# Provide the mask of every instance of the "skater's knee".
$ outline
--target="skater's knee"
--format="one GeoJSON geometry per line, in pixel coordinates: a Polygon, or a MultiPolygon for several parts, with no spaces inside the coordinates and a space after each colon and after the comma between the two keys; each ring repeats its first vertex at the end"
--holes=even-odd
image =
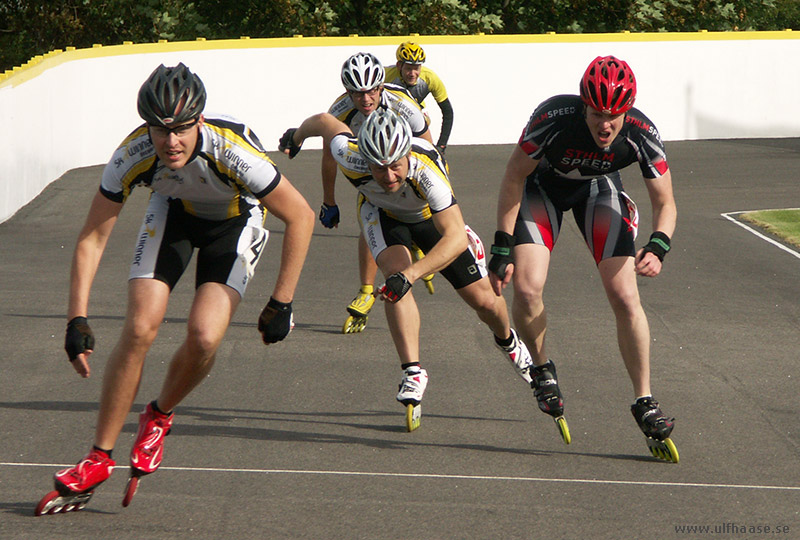
{"type": "Polygon", "coordinates": [[[501,305],[500,298],[491,293],[492,294],[482,295],[471,305],[481,319],[482,320],[498,315],[501,310],[501,305]]]}
{"type": "Polygon", "coordinates": [[[543,289],[538,287],[526,287],[528,286],[518,287],[515,286],[513,298],[515,306],[520,306],[530,311],[541,311],[537,308],[543,304],[543,289]]]}
{"type": "Polygon", "coordinates": [[[221,336],[214,330],[210,328],[192,326],[187,330],[186,344],[188,348],[192,353],[193,357],[200,358],[211,358],[215,353],[221,340],[221,336]]]}
{"type": "Polygon", "coordinates": [[[465,287],[457,289],[458,293],[462,298],[478,315],[482,320],[505,309],[505,300],[500,296],[495,295],[489,283],[488,279],[482,279],[465,287]]]}
{"type": "Polygon", "coordinates": [[[123,333],[122,338],[130,347],[137,348],[148,348],[156,338],[159,328],[159,324],[148,319],[140,318],[134,318],[126,321],[125,327],[123,333]]]}
{"type": "Polygon", "coordinates": [[[410,251],[404,245],[392,245],[380,252],[376,260],[377,266],[381,271],[385,277],[401,271],[409,266],[413,263],[412,257],[410,251]]]}
{"type": "Polygon", "coordinates": [[[640,299],[637,289],[623,289],[619,290],[609,291],[608,298],[611,308],[618,317],[632,318],[642,310],[640,299]]]}

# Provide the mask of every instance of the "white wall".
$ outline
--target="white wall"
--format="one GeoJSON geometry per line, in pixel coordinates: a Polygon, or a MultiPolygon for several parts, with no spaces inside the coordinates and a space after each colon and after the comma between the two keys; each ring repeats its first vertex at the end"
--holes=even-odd
{"type": "MultiPolygon", "coordinates": [[[[629,62],[637,77],[639,92],[636,105],[656,124],[665,140],[768,137],[791,137],[800,135],[800,71],[791,59],[800,57],[800,34],[787,31],[764,33],[619,34],[568,36],[513,36],[300,38],[211,41],[113,46],[49,54],[41,61],[0,79],[0,115],[4,128],[0,135],[0,195],[0,222],[7,219],[66,171],[78,167],[105,163],[122,138],[141,122],[136,113],[136,94],[141,83],[157,65],[184,62],[205,81],[209,96],[206,110],[235,115],[251,125],[268,150],[275,150],[281,133],[315,112],[324,111],[343,90],[338,76],[342,62],[351,54],[361,51],[373,52],[386,63],[393,63],[397,44],[410,38],[424,45],[429,65],[445,82],[456,115],[450,145],[515,143],[529,115],[540,101],[556,93],[576,93],[583,70],[595,56],[613,54],[629,62]]],[[[435,139],[441,126],[438,109],[430,97],[427,102],[435,139]]],[[[306,148],[320,148],[319,141],[308,141],[306,148]]]]}

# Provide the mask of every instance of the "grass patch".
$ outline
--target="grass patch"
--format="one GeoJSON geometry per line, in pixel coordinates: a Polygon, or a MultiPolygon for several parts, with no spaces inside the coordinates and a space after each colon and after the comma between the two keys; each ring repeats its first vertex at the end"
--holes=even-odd
{"type": "Polygon", "coordinates": [[[743,220],[752,224],[788,243],[800,248],[800,209],[786,209],[784,210],[768,210],[743,213],[739,217],[743,220]]]}

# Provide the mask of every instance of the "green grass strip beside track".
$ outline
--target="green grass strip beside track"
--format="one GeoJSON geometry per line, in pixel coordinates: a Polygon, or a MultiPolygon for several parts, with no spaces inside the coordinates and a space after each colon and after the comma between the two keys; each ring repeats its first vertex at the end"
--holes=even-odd
{"type": "Polygon", "coordinates": [[[775,210],[768,210],[748,212],[740,215],[739,218],[788,243],[796,247],[800,247],[800,209],[777,209],[775,210]]]}

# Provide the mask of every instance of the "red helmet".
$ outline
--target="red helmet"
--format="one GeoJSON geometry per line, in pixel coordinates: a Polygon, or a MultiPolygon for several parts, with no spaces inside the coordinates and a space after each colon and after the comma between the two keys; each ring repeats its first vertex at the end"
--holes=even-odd
{"type": "Polygon", "coordinates": [[[580,83],[580,97],[585,104],[599,111],[615,115],[626,112],[632,108],[636,95],[636,82],[634,74],[626,62],[611,56],[595,58],[587,68],[580,83]]]}

